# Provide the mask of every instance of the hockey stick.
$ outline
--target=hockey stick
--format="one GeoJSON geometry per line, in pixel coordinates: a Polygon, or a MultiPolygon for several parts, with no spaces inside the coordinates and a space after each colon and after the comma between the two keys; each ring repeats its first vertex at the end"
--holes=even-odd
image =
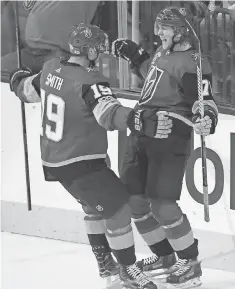
{"type": "MultiPolygon", "coordinates": [[[[22,118],[23,138],[24,149],[25,169],[26,180],[27,198],[27,203],[29,212],[32,208],[31,203],[31,197],[30,180],[29,171],[28,154],[27,137],[26,122],[25,111],[25,107],[24,102],[21,102],[21,112],[22,118]]],[[[15,29],[16,35],[16,44],[17,60],[18,68],[21,68],[22,66],[21,58],[20,39],[19,17],[19,15],[18,0],[17,2],[16,0],[14,9],[15,15],[15,25],[16,31],[15,29]]]]}
{"type": "MultiPolygon", "coordinates": [[[[182,14],[176,9],[172,8],[172,13],[179,17],[189,30],[194,37],[195,41],[196,41],[197,51],[196,64],[197,62],[197,78],[198,90],[199,112],[202,119],[204,115],[203,95],[202,90],[202,56],[201,49],[200,40],[191,24],[190,23],[183,14],[182,14]]],[[[202,168],[203,190],[204,212],[204,219],[207,223],[208,222],[210,221],[209,212],[209,203],[208,190],[207,173],[206,152],[206,148],[205,137],[201,135],[201,150],[202,168]]]]}
{"type": "MultiPolygon", "coordinates": [[[[112,88],[112,90],[118,98],[121,98],[131,100],[139,100],[140,98],[140,94],[141,90],[131,90],[116,88],[112,88]]],[[[183,122],[187,125],[193,127],[193,123],[187,118],[176,112],[181,112],[179,108],[176,109],[178,110],[174,112],[172,111],[166,111],[168,112],[164,115],[167,116],[177,119],[183,122]]]]}

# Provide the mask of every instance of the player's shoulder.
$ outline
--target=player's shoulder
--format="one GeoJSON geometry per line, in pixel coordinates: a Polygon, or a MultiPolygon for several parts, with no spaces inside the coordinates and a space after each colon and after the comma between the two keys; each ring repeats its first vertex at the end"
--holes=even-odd
{"type": "Polygon", "coordinates": [[[76,86],[83,85],[88,84],[86,85],[91,85],[96,83],[105,82],[109,82],[108,78],[101,74],[98,70],[94,69],[88,69],[78,64],[68,62],[67,60],[56,57],[47,61],[44,65],[42,74],[43,74],[46,78],[49,73],[51,74],[55,74],[58,76],[62,78],[67,82],[71,82],[76,86]]]}
{"type": "Polygon", "coordinates": [[[109,82],[109,79],[97,70],[88,70],[90,69],[86,70],[86,74],[87,73],[85,78],[83,82],[83,84],[92,85],[92,84],[101,83],[105,83],[109,82]]]}
{"type": "Polygon", "coordinates": [[[47,74],[50,73],[51,73],[58,68],[59,70],[59,67],[60,59],[56,57],[52,58],[46,61],[43,66],[42,71],[42,76],[47,74]]]}
{"type": "Polygon", "coordinates": [[[108,78],[103,75],[97,68],[92,69],[90,68],[85,68],[82,66],[70,64],[68,68],[67,66],[68,71],[67,71],[69,76],[78,84],[85,85],[90,85],[102,82],[108,82],[108,78]]]}
{"type": "MultiPolygon", "coordinates": [[[[175,70],[179,72],[180,72],[181,76],[185,74],[186,73],[196,73],[197,66],[199,57],[199,54],[193,49],[191,49],[184,52],[182,52],[175,54],[175,62],[174,60],[175,70]]],[[[211,66],[209,60],[207,56],[202,54],[202,65],[203,73],[208,74],[212,73],[211,72],[211,66]]]]}

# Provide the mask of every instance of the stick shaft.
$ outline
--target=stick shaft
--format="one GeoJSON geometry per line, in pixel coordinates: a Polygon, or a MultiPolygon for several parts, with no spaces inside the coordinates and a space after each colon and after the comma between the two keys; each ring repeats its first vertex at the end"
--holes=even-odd
{"type": "MultiPolygon", "coordinates": [[[[27,206],[29,211],[32,210],[31,199],[30,177],[29,170],[28,154],[27,137],[26,119],[25,112],[25,106],[23,102],[21,102],[21,114],[22,118],[23,138],[24,151],[25,169],[26,184],[27,196],[27,206]]],[[[18,68],[22,68],[22,61],[20,43],[20,37],[19,18],[19,14],[18,1],[16,1],[15,6],[15,20],[16,38],[16,42],[17,62],[18,68]]]]}

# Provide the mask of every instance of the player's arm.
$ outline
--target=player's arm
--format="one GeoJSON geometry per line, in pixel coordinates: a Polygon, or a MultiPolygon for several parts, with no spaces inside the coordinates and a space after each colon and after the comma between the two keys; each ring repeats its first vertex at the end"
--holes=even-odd
{"type": "Polygon", "coordinates": [[[120,102],[116,98],[111,89],[108,83],[100,83],[102,82],[90,85],[83,85],[82,90],[82,97],[84,101],[87,108],[93,112],[94,116],[99,124],[109,131],[116,130],[123,130],[129,128],[134,134],[139,135],[146,135],[150,137],[161,138],[166,138],[171,131],[172,122],[169,118],[164,116],[156,110],[145,109],[136,111],[128,107],[122,106],[120,102]]]}
{"type": "Polygon", "coordinates": [[[15,92],[16,96],[18,96],[21,101],[28,103],[32,103],[39,102],[41,101],[40,96],[40,81],[41,71],[37,74],[32,74],[31,70],[22,68],[23,69],[18,69],[14,71],[11,75],[10,80],[10,89],[15,92]]]}
{"type": "Polygon", "coordinates": [[[150,56],[148,52],[131,40],[119,38],[112,43],[112,54],[116,57],[120,57],[128,61],[129,64],[132,71],[132,73],[136,74],[139,78],[144,79],[146,75],[147,70],[146,67],[148,65],[148,61],[150,58],[150,56]]]}
{"type": "Polygon", "coordinates": [[[193,118],[192,118],[194,125],[195,132],[198,134],[206,135],[214,133],[218,120],[218,109],[215,103],[212,92],[212,78],[211,74],[203,74],[202,79],[202,88],[204,111],[204,115],[203,119],[200,119],[199,103],[198,98],[198,92],[197,75],[193,73],[185,73],[182,78],[181,82],[185,99],[192,107],[193,118]]]}

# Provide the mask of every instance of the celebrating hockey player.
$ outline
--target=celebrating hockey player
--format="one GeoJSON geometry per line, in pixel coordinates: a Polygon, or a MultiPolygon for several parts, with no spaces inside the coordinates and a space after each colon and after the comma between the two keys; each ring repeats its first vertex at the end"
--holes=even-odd
{"type": "MultiPolygon", "coordinates": [[[[42,106],[41,151],[41,156],[46,181],[59,181],[74,198],[84,203],[105,220],[106,236],[113,253],[120,264],[120,277],[127,288],[157,289],[156,285],[149,280],[135,263],[136,259],[134,248],[134,241],[131,223],[131,210],[128,203],[129,197],[125,187],[111,169],[106,166],[105,159],[107,152],[107,130],[123,130],[129,127],[131,131],[154,138],[168,135],[171,131],[172,121],[160,111],[153,109],[144,109],[137,120],[135,111],[131,108],[123,107],[115,97],[105,77],[95,69],[95,62],[98,58],[100,52],[104,52],[107,44],[106,35],[97,26],[81,24],[73,27],[69,35],[70,59],[64,60],[55,57],[45,63],[40,74],[32,75],[28,69],[18,69],[12,74],[10,84],[11,88],[22,101],[29,102],[41,101],[42,106]]],[[[94,248],[98,254],[102,255],[102,248],[94,248]]]]}
{"type": "MultiPolygon", "coordinates": [[[[44,63],[55,55],[60,56],[69,53],[69,46],[67,36],[67,31],[78,22],[98,24],[102,23],[101,18],[105,11],[104,1],[19,1],[18,6],[20,37],[21,60],[24,67],[28,67],[33,73],[37,73],[41,70],[44,63]]],[[[105,277],[118,272],[118,267],[112,257],[110,248],[105,235],[105,228],[103,219],[94,211],[88,206],[82,203],[82,207],[86,215],[84,218],[88,239],[98,263],[100,276],[105,277]]],[[[3,1],[4,6],[2,8],[3,18],[2,22],[4,35],[2,48],[6,46],[7,40],[11,38],[12,47],[6,47],[6,49],[2,49],[3,57],[1,59],[1,82],[9,82],[10,74],[17,68],[17,59],[15,35],[15,17],[14,12],[16,3],[9,1],[3,1]]],[[[108,154],[105,160],[109,162],[108,154]]]]}
{"type": "Polygon", "coordinates": [[[189,21],[193,22],[191,14],[184,8],[169,7],[162,10],[157,16],[154,28],[156,34],[160,36],[163,45],[156,52],[153,58],[143,62],[143,56],[147,53],[131,40],[118,39],[112,44],[113,55],[128,60],[134,72],[142,76],[145,80],[139,101],[135,108],[136,118],[141,117],[146,108],[153,108],[166,111],[166,115],[171,112],[180,119],[173,119],[173,126],[168,138],[156,139],[131,133],[128,140],[127,150],[124,157],[121,179],[132,196],[130,200],[134,220],[138,230],[155,255],[141,262],[145,271],[172,268],[172,273],[167,276],[166,282],[185,288],[201,285],[200,277],[202,273],[200,264],[195,264],[198,256],[198,240],[194,238],[192,229],[187,217],[182,211],[177,202],[180,198],[184,174],[187,161],[190,154],[191,144],[192,126],[197,134],[206,136],[215,132],[218,116],[218,111],[213,99],[211,87],[211,70],[208,59],[204,56],[202,65],[203,71],[202,77],[204,104],[204,117],[200,119],[198,96],[196,52],[189,32],[184,21],[173,13],[175,8],[189,21]],[[179,258],[175,263],[175,254],[179,258]],[[194,265],[190,265],[194,261],[194,265]]]}
{"type": "MultiPolygon", "coordinates": [[[[21,60],[24,67],[28,67],[33,73],[37,73],[41,70],[44,63],[56,54],[59,56],[69,52],[68,37],[67,33],[71,27],[79,21],[85,23],[95,23],[100,21],[100,11],[103,7],[102,1],[19,1],[18,6],[20,37],[21,60]]],[[[88,239],[98,262],[100,277],[106,277],[119,271],[117,264],[113,260],[111,253],[105,234],[104,220],[88,206],[82,203],[82,207],[86,215],[84,218],[88,239]]],[[[1,82],[9,82],[11,72],[15,70],[17,66],[17,58],[15,38],[15,28],[14,12],[16,3],[11,1],[3,1],[2,13],[3,38],[2,48],[1,71],[1,82]],[[9,41],[13,47],[5,46],[9,41]]],[[[107,155],[106,160],[110,161],[107,155]]]]}

